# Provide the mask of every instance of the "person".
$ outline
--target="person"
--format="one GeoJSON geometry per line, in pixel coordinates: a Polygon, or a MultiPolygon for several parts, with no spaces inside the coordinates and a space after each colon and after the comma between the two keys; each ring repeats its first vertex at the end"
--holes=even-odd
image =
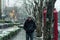
{"type": "Polygon", "coordinates": [[[26,40],[30,40],[28,39],[33,40],[33,35],[35,28],[36,30],[36,25],[33,19],[31,18],[33,17],[27,17],[29,18],[25,21],[24,26],[25,27],[23,27],[26,32],[26,40]]]}

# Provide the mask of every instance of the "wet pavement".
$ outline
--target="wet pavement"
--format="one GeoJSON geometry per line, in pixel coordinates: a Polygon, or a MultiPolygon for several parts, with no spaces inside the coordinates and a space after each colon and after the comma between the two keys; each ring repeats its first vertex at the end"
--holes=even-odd
{"type": "Polygon", "coordinates": [[[25,32],[22,28],[21,31],[15,36],[10,40],[25,40],[25,32]]]}
{"type": "MultiPolygon", "coordinates": [[[[26,40],[26,36],[25,38],[26,35],[24,29],[20,29],[22,30],[14,37],[10,39],[13,40],[26,40]]],[[[42,39],[34,36],[34,40],[40,40],[42,39]]],[[[34,33],[34,35],[35,35],[35,34],[34,33]]]]}

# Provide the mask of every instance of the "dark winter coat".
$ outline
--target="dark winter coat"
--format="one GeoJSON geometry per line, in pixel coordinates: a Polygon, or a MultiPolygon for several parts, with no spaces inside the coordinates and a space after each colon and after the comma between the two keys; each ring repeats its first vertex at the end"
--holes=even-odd
{"type": "Polygon", "coordinates": [[[35,22],[32,20],[28,21],[30,20],[26,20],[24,24],[24,28],[27,33],[31,33],[34,32],[34,31],[36,28],[35,22]]]}

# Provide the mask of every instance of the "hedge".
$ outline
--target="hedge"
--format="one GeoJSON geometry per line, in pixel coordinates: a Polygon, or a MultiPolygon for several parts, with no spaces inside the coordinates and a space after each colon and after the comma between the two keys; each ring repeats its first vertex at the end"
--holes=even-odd
{"type": "Polygon", "coordinates": [[[12,31],[7,35],[3,37],[0,37],[0,40],[7,40],[11,38],[15,35],[21,30],[19,29],[15,31],[12,31]]]}

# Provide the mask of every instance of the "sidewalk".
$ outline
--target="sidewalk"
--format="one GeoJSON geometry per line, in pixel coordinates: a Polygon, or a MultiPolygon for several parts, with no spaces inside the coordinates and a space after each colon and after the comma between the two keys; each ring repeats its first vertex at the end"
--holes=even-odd
{"type": "Polygon", "coordinates": [[[25,40],[25,35],[26,37],[25,32],[25,31],[21,29],[21,31],[13,38],[10,40],[25,40]]]}
{"type": "MultiPolygon", "coordinates": [[[[26,36],[25,38],[26,35],[24,30],[22,28],[21,31],[13,38],[10,40],[26,40],[26,36]]],[[[34,36],[34,40],[43,40],[41,38],[35,37],[34,36]]]]}

